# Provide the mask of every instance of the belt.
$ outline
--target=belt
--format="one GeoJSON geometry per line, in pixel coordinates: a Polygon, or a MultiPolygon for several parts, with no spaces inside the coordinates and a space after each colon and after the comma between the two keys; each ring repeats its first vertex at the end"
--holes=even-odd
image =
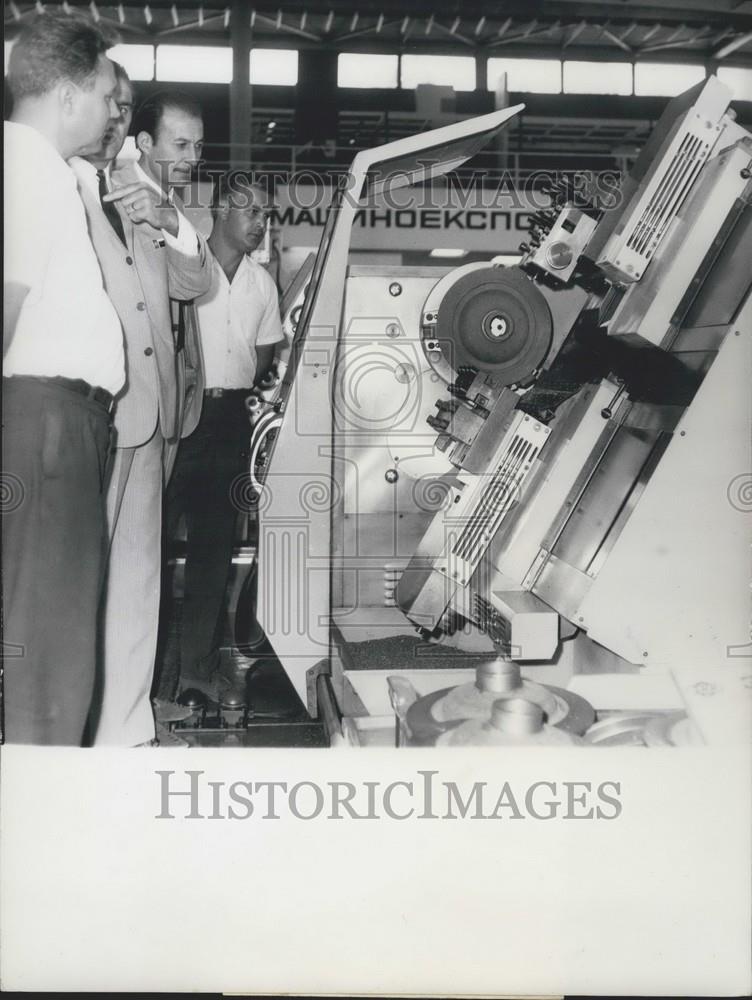
{"type": "Polygon", "coordinates": [[[204,390],[204,396],[210,398],[215,398],[232,397],[241,395],[245,397],[249,395],[252,390],[249,388],[230,388],[212,387],[204,390]]]}
{"type": "Polygon", "coordinates": [[[42,382],[58,385],[76,393],[99,404],[110,414],[114,408],[114,397],[110,392],[100,387],[94,386],[82,379],[73,379],[62,376],[31,376],[42,382]]]}

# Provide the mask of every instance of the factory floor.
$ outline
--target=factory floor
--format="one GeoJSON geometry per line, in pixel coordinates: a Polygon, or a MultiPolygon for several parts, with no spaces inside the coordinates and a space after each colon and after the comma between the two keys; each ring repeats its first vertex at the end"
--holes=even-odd
{"type": "MultiPolygon", "coordinates": [[[[221,639],[219,667],[209,683],[179,687],[177,699],[180,703],[191,702],[194,714],[184,722],[170,723],[159,744],[211,747],[320,747],[328,745],[323,726],[311,718],[263,634],[252,628],[251,646],[237,647],[236,619],[239,601],[248,600],[241,588],[249,567],[248,556],[236,553],[233,564],[221,639]],[[180,744],[169,736],[185,742],[180,744]]],[[[173,573],[173,614],[164,631],[164,644],[159,653],[160,667],[174,677],[180,676],[177,662],[182,614],[182,559],[171,561],[173,573]]],[[[244,628],[248,631],[246,607],[244,628]]]]}

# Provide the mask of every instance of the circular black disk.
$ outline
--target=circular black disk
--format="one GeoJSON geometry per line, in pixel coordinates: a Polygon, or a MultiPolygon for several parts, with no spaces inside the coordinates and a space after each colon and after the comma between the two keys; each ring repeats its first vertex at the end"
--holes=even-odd
{"type": "Polygon", "coordinates": [[[542,362],[550,347],[552,335],[552,318],[544,296],[531,280],[516,268],[489,267],[463,275],[449,288],[439,306],[436,334],[455,371],[464,365],[492,374],[504,385],[524,382],[542,362]]]}

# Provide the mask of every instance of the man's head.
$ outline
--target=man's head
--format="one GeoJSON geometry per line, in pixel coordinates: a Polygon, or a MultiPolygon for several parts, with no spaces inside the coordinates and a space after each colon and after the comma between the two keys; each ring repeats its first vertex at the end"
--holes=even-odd
{"type": "Polygon", "coordinates": [[[23,27],[11,52],[8,74],[8,82],[13,100],[13,119],[22,120],[32,115],[35,121],[44,121],[61,155],[68,157],[100,141],[109,120],[117,111],[113,98],[116,86],[115,71],[105,52],[114,42],[92,21],[84,15],[46,12],[37,15],[23,27]]]}
{"type": "Polygon", "coordinates": [[[113,63],[117,82],[114,99],[118,112],[117,116],[110,119],[107,125],[101,141],[96,149],[92,153],[87,154],[88,158],[98,166],[103,166],[115,160],[122,148],[129,131],[133,116],[134,101],[133,88],[126,71],[119,63],[113,63]]]}
{"type": "Polygon", "coordinates": [[[154,95],[141,104],[135,113],[133,129],[137,146],[141,154],[141,165],[152,178],[165,189],[173,186],[182,187],[190,182],[192,171],[201,158],[203,146],[203,124],[200,106],[193,98],[179,92],[161,92],[154,95]]]}
{"type": "Polygon", "coordinates": [[[212,209],[214,220],[214,234],[220,237],[231,248],[248,254],[256,249],[263,240],[272,207],[272,198],[261,185],[243,180],[229,179],[224,175],[215,187],[212,209]]]}

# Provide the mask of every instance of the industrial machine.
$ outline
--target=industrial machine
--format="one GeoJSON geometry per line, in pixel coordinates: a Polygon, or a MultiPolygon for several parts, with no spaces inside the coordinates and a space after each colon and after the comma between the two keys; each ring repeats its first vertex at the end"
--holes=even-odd
{"type": "Polygon", "coordinates": [[[355,216],[405,184],[430,184],[467,161],[522,109],[522,105],[359,153],[334,198],[301,308],[285,379],[256,416],[252,477],[259,492],[258,617],[277,655],[311,715],[324,719],[332,744],[626,743],[664,745],[746,739],[752,680],[748,598],[750,383],[752,336],[752,136],[736,122],[727,88],[712,77],[671,102],[620,190],[605,200],[597,188],[555,180],[513,268],[478,262],[452,269],[347,266],[355,216]]]}

